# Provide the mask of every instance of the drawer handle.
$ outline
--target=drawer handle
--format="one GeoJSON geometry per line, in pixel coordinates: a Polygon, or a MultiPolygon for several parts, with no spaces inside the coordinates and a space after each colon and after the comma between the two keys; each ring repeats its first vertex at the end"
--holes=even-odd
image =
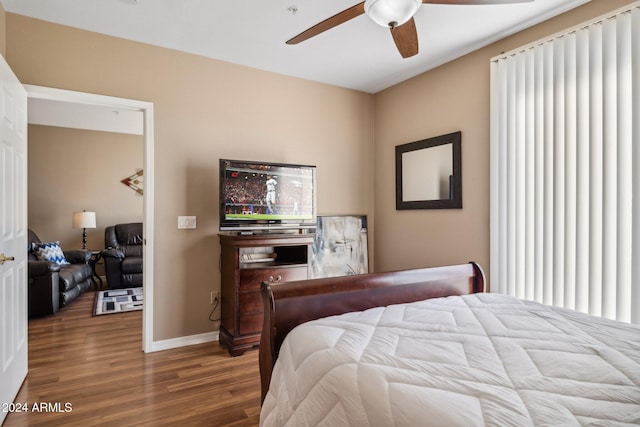
{"type": "Polygon", "coordinates": [[[282,277],[283,276],[279,275],[275,278],[275,280],[273,276],[270,276],[269,279],[270,282],[276,282],[282,280],[282,277]]]}

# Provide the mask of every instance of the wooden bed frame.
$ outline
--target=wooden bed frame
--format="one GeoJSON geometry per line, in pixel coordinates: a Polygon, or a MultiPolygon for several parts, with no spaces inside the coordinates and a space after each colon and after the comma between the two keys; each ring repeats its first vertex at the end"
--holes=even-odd
{"type": "Polygon", "coordinates": [[[285,336],[297,325],[315,319],[387,305],[413,302],[433,298],[483,292],[485,287],[485,276],[481,267],[475,261],[467,264],[389,272],[296,281],[281,283],[262,282],[262,296],[264,304],[264,320],[259,351],[259,361],[263,402],[268,390],[273,368],[285,336]]]}

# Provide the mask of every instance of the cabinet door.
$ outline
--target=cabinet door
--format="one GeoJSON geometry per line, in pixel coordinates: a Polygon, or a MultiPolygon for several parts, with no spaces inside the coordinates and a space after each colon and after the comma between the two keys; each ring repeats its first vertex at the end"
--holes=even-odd
{"type": "Polygon", "coordinates": [[[263,311],[258,313],[241,315],[238,329],[239,334],[242,335],[260,334],[262,330],[263,320],[263,311]]]}
{"type": "Polygon", "coordinates": [[[244,292],[240,293],[239,298],[239,306],[241,315],[244,315],[263,312],[263,304],[261,295],[261,291],[252,291],[250,292],[244,292]]]}
{"type": "Polygon", "coordinates": [[[241,335],[261,333],[263,322],[263,304],[260,289],[262,281],[279,282],[307,279],[307,266],[298,266],[285,268],[279,267],[244,269],[240,271],[239,314],[239,323],[238,330],[241,335]]]}

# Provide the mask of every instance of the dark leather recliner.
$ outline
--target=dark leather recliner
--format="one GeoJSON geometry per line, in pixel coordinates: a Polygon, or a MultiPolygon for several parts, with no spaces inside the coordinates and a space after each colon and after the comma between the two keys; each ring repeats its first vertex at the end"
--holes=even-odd
{"type": "Polygon", "coordinates": [[[32,248],[32,243],[43,243],[40,239],[32,230],[28,230],[28,281],[29,317],[33,317],[56,314],[60,308],[67,305],[73,300],[85,292],[91,285],[92,268],[89,263],[91,256],[91,252],[87,250],[69,250],[63,251],[65,258],[70,264],[61,265],[53,262],[39,260],[32,248]]]}
{"type": "Polygon", "coordinates": [[[102,253],[102,257],[104,261],[105,271],[108,285],[112,289],[135,287],[139,287],[143,285],[143,261],[142,257],[143,245],[143,223],[128,223],[110,226],[105,229],[105,249],[102,253]]]}

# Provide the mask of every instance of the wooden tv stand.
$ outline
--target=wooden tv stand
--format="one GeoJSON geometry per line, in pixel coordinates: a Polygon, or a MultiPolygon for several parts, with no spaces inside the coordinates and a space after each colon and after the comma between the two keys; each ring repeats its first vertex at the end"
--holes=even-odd
{"type": "Polygon", "coordinates": [[[219,335],[219,343],[227,348],[231,356],[238,356],[260,344],[263,321],[263,306],[260,290],[262,281],[273,283],[307,279],[309,275],[309,260],[311,247],[315,234],[271,234],[243,235],[220,233],[221,255],[221,321],[219,335]]]}

